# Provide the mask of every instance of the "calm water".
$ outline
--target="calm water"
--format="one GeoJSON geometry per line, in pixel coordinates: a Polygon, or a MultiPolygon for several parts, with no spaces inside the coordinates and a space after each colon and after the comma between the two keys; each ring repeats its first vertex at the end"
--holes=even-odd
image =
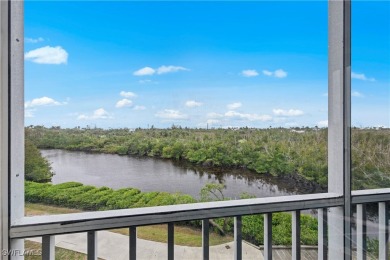
{"type": "Polygon", "coordinates": [[[140,157],[123,156],[108,154],[98,154],[79,152],[73,152],[61,150],[41,150],[42,154],[52,163],[52,167],[55,173],[53,180],[55,184],[64,182],[75,181],[90,185],[99,186],[107,186],[111,188],[116,189],[127,187],[134,187],[144,191],[156,191],[179,192],[198,197],[201,189],[207,182],[225,183],[226,189],[224,192],[225,197],[236,198],[242,193],[246,192],[257,197],[264,197],[286,195],[301,193],[305,191],[298,191],[296,187],[290,183],[279,180],[275,178],[265,177],[251,172],[247,170],[200,170],[189,164],[178,163],[168,160],[140,157]]]}

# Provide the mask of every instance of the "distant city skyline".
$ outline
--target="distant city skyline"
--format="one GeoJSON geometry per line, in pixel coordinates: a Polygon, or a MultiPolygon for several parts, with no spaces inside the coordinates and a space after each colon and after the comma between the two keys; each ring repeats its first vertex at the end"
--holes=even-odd
{"type": "MultiPolygon", "coordinates": [[[[327,126],[327,23],[327,1],[284,2],[59,2],[25,1],[25,125],[37,125],[69,127],[132,128],[153,126],[161,128],[177,125],[184,127],[278,127],[327,126]]],[[[365,127],[390,126],[390,1],[374,2],[353,2],[352,15],[352,122],[354,126],[365,127]]]]}

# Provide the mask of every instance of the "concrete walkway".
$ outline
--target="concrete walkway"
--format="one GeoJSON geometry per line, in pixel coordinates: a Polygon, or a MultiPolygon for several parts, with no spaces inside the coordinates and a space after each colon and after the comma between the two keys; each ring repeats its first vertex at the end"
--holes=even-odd
{"type": "MultiPolygon", "coordinates": [[[[98,231],[98,257],[107,260],[129,260],[129,240],[128,236],[123,235],[107,231],[98,231]]],[[[167,259],[167,244],[163,243],[140,239],[137,239],[137,259],[144,260],[163,259],[167,259]]],[[[55,236],[55,242],[56,246],[86,254],[87,250],[87,233],[77,233],[75,234],[68,234],[55,236]]],[[[210,246],[210,259],[223,260],[234,258],[234,247],[233,242],[228,243],[216,246],[210,246]]],[[[179,246],[175,245],[174,251],[175,255],[175,259],[191,260],[194,259],[202,259],[202,248],[198,247],[179,246]]],[[[253,260],[256,259],[263,259],[263,255],[261,251],[243,242],[243,259],[253,260]]],[[[41,238],[29,238],[29,240],[41,243],[41,238]]]]}
{"type": "MultiPolygon", "coordinates": [[[[107,260],[129,260],[129,237],[127,236],[107,231],[98,231],[98,257],[107,260]]],[[[137,259],[142,260],[154,260],[167,259],[167,244],[163,243],[140,239],[137,239],[137,259]]],[[[77,233],[75,234],[68,234],[55,236],[55,241],[56,247],[58,247],[86,254],[87,252],[87,233],[77,233]]],[[[234,259],[234,246],[232,241],[218,246],[210,246],[210,259],[223,260],[234,259]]],[[[175,245],[175,259],[184,260],[193,260],[202,259],[202,247],[192,247],[175,245]]],[[[263,251],[244,242],[242,244],[244,260],[250,260],[263,259],[263,251]]],[[[291,249],[281,246],[274,246],[273,251],[273,260],[282,260],[291,259],[291,249]]],[[[307,247],[303,246],[301,249],[301,260],[312,260],[317,259],[317,248],[313,247],[307,247]]],[[[41,243],[41,238],[29,238],[28,240],[41,243]]],[[[356,259],[356,250],[353,253],[353,259],[356,259]]],[[[376,259],[368,257],[366,259],[376,259]]]]}

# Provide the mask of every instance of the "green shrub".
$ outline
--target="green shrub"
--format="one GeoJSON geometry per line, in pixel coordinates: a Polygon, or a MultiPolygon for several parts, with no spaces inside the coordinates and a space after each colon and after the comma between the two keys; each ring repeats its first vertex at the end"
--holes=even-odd
{"type": "Polygon", "coordinates": [[[132,206],[133,208],[144,207],[148,206],[149,201],[150,201],[157,196],[161,192],[144,192],[146,193],[142,193],[141,192],[142,196],[140,196],[138,201],[132,206]]]}
{"type": "Polygon", "coordinates": [[[124,188],[126,189],[121,189],[113,191],[112,195],[106,203],[107,209],[122,209],[131,208],[134,203],[138,201],[138,199],[137,195],[141,193],[140,190],[131,188],[124,188]]]}
{"type": "MultiPolygon", "coordinates": [[[[198,202],[193,197],[178,193],[172,194],[165,192],[142,192],[138,189],[128,188],[116,190],[106,187],[99,188],[74,182],[54,185],[47,183],[38,183],[25,181],[25,200],[28,202],[48,204],[85,210],[123,209],[144,207],[194,203],[198,202]]],[[[273,230],[273,244],[286,245],[291,244],[291,213],[274,213],[272,222],[273,230]]],[[[242,230],[244,239],[258,245],[263,244],[263,215],[242,216],[243,225],[242,230]]],[[[317,243],[317,223],[316,219],[308,215],[301,215],[301,239],[303,244],[314,245],[317,243]]],[[[228,233],[233,234],[234,230],[233,218],[222,218],[213,220],[228,233]]],[[[197,220],[196,221],[182,222],[181,223],[201,228],[201,221],[197,220]]]]}
{"type": "Polygon", "coordinates": [[[25,142],[25,163],[24,167],[25,171],[25,180],[29,181],[40,182],[40,183],[45,182],[50,182],[52,177],[54,173],[52,171],[50,164],[47,159],[43,157],[38,149],[33,142],[27,139],[25,142]]]}
{"type": "Polygon", "coordinates": [[[57,184],[56,187],[58,189],[66,189],[76,187],[83,186],[83,184],[78,182],[64,182],[66,183],[57,184]]]}

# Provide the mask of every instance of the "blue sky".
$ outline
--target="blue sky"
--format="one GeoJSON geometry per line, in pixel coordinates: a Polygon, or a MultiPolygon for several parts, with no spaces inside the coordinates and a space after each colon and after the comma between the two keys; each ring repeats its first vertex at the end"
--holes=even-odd
{"type": "MultiPolygon", "coordinates": [[[[25,125],[37,125],[71,127],[88,125],[106,128],[130,127],[169,127],[173,124],[191,127],[217,127],[240,126],[260,127],[277,126],[327,126],[327,2],[112,2],[56,2],[26,1],[25,9],[25,125]]],[[[376,2],[357,2],[353,4],[352,39],[353,56],[352,60],[353,124],[357,126],[390,126],[390,1],[376,2]]]]}

